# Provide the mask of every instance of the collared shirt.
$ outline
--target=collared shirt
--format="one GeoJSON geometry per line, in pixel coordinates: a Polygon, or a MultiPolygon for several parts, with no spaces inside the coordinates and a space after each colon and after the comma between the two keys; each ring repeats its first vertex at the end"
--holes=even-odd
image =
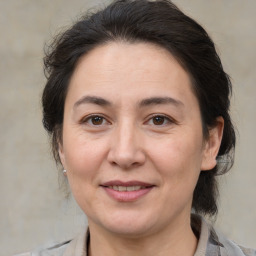
{"type": "MultiPolygon", "coordinates": [[[[238,245],[221,235],[216,233],[212,226],[207,223],[201,216],[193,214],[191,218],[191,225],[193,230],[195,234],[198,238],[198,245],[194,256],[256,256],[256,250],[244,248],[238,245]]],[[[72,240],[61,244],[59,244],[47,249],[32,253],[20,254],[15,256],[87,256],[87,250],[90,237],[89,230],[88,228],[87,231],[82,233],[72,240]]]]}

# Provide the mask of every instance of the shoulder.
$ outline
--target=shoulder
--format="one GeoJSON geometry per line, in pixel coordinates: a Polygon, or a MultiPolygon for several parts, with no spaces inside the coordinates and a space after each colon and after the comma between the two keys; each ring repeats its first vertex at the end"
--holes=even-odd
{"type": "Polygon", "coordinates": [[[66,249],[69,245],[71,241],[72,240],[57,244],[51,247],[42,249],[38,249],[32,252],[23,253],[14,255],[12,256],[62,256],[64,253],[66,249]]]}
{"type": "Polygon", "coordinates": [[[234,256],[256,256],[256,250],[254,249],[246,248],[235,243],[234,241],[230,240],[221,234],[218,234],[218,236],[219,242],[224,246],[220,248],[223,253],[223,255],[234,256]]]}
{"type": "Polygon", "coordinates": [[[46,249],[39,250],[36,252],[34,252],[30,255],[33,256],[62,256],[66,250],[66,249],[69,245],[72,240],[70,240],[65,242],[57,244],[51,247],[46,249]]]}
{"type": "Polygon", "coordinates": [[[195,255],[198,256],[205,255],[209,256],[213,255],[224,256],[256,256],[256,250],[247,248],[241,246],[229,239],[220,232],[214,228],[212,224],[208,222],[201,216],[197,215],[192,215],[192,226],[193,230],[196,230],[199,235],[199,239],[197,251],[195,255]]]}
{"type": "Polygon", "coordinates": [[[86,256],[87,254],[87,247],[89,239],[89,230],[87,226],[81,233],[77,235],[74,239],[63,242],[47,248],[39,248],[33,252],[29,252],[15,255],[12,256],[72,256],[86,256]]]}
{"type": "Polygon", "coordinates": [[[89,232],[88,228],[82,232],[75,237],[74,239],[61,243],[55,245],[45,249],[46,248],[38,249],[35,251],[23,254],[13,255],[16,256],[72,256],[86,256],[87,246],[89,239],[89,232]]]}

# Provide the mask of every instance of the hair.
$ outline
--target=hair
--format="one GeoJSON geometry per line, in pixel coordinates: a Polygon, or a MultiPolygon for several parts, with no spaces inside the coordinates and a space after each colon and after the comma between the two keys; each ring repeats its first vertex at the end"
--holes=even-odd
{"type": "Polygon", "coordinates": [[[62,131],[64,106],[70,80],[80,58],[96,47],[112,42],[123,41],[130,43],[142,42],[154,44],[166,49],[171,53],[190,76],[193,90],[198,100],[201,113],[203,132],[204,137],[207,138],[209,130],[216,125],[216,118],[220,116],[224,118],[224,127],[223,136],[217,158],[217,164],[211,171],[201,171],[193,196],[192,208],[195,212],[211,216],[216,215],[218,210],[217,204],[218,190],[217,175],[227,172],[233,164],[233,156],[236,138],[234,129],[229,112],[232,87],[229,76],[224,72],[221,61],[217,53],[213,42],[204,29],[195,21],[183,13],[178,7],[168,0],[117,0],[101,10],[85,15],[70,28],[56,37],[52,43],[47,49],[44,61],[45,72],[47,80],[42,96],[43,114],[43,125],[50,135],[53,154],[57,163],[61,165],[58,150],[58,142],[62,142],[62,131]]]}

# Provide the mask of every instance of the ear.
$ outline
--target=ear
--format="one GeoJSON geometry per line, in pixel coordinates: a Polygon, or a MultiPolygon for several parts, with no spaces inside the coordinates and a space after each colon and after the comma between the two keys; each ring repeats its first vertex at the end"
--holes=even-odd
{"type": "Polygon", "coordinates": [[[224,126],[224,119],[221,117],[217,117],[215,126],[209,129],[209,135],[207,139],[204,144],[203,157],[201,166],[201,170],[204,171],[210,170],[214,168],[215,167],[217,163],[216,158],[221,144],[224,126]]]}
{"type": "Polygon", "coordinates": [[[61,163],[65,170],[65,164],[66,166],[65,160],[65,156],[62,143],[59,142],[58,145],[58,152],[60,159],[61,163]]]}

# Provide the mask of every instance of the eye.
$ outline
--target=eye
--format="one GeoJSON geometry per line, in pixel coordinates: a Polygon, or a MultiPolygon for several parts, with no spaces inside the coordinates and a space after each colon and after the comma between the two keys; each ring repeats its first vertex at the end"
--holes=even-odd
{"type": "Polygon", "coordinates": [[[154,125],[163,125],[165,123],[166,119],[165,117],[161,116],[156,116],[152,118],[152,121],[154,125]]]}
{"type": "Polygon", "coordinates": [[[175,123],[174,120],[173,120],[170,118],[164,115],[156,115],[152,117],[151,117],[148,122],[149,125],[160,126],[169,125],[167,124],[175,123]]]}
{"type": "Polygon", "coordinates": [[[90,118],[92,124],[95,125],[102,125],[104,121],[104,118],[100,116],[95,116],[90,118]]]}
{"type": "Polygon", "coordinates": [[[91,126],[100,126],[105,125],[109,123],[103,116],[97,115],[91,115],[87,117],[82,120],[81,123],[90,125],[91,126]]]}

